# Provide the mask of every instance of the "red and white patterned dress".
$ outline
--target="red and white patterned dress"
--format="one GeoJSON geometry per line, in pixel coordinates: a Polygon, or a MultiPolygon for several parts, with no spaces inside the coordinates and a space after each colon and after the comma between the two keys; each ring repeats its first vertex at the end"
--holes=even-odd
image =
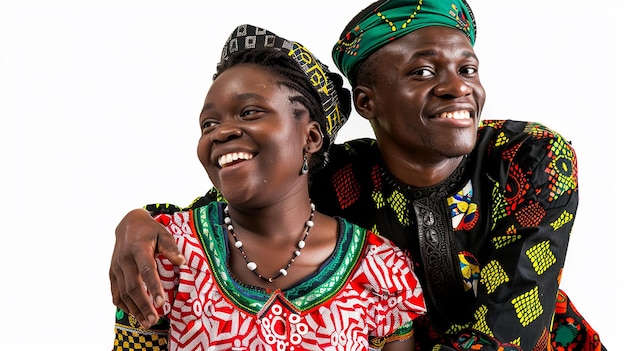
{"type": "Polygon", "coordinates": [[[161,256],[156,260],[167,298],[161,313],[169,320],[169,349],[205,350],[368,350],[371,339],[388,337],[394,340],[410,337],[412,331],[412,320],[425,313],[422,290],[409,261],[400,250],[386,239],[340,219],[341,234],[333,254],[314,275],[289,289],[272,291],[242,284],[233,277],[227,267],[229,253],[227,232],[223,227],[223,203],[212,203],[201,208],[157,217],[175,237],[179,248],[187,260],[187,266],[176,267],[161,256]]]}

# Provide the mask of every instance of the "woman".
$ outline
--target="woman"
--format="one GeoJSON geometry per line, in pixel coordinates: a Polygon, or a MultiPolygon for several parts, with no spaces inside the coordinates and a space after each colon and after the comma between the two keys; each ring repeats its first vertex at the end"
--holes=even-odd
{"type": "Polygon", "coordinates": [[[412,320],[425,313],[421,288],[407,258],[387,240],[344,220],[317,213],[309,198],[308,175],[324,165],[328,148],[350,111],[349,92],[341,87],[341,77],[332,73],[300,44],[283,39],[261,28],[243,24],[236,29],[226,43],[222,58],[200,115],[201,136],[197,148],[198,157],[215,187],[228,202],[213,202],[189,211],[176,211],[156,217],[175,237],[187,264],[177,268],[161,256],[157,263],[167,299],[159,312],[170,322],[149,330],[142,330],[132,318],[119,311],[114,350],[142,347],[165,347],[168,341],[170,349],[257,350],[367,349],[412,350],[412,320]]]}

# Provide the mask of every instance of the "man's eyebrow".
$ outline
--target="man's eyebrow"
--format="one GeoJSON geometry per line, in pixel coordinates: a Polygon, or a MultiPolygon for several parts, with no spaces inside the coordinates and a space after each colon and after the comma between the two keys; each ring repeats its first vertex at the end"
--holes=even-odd
{"type": "MultiPolygon", "coordinates": [[[[416,52],[411,55],[411,59],[415,59],[419,58],[430,57],[437,55],[437,51],[433,49],[424,49],[426,50],[421,50],[416,52]]],[[[474,53],[470,50],[462,50],[462,55],[467,58],[471,58],[478,59],[475,53],[474,53]]]]}

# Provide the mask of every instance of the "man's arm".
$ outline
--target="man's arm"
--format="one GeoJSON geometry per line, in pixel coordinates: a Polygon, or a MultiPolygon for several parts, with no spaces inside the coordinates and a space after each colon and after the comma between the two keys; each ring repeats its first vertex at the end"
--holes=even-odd
{"type": "Polygon", "coordinates": [[[157,323],[158,315],[149,296],[144,288],[144,282],[146,288],[154,298],[154,303],[158,306],[162,306],[164,293],[156,267],[155,256],[161,254],[175,265],[180,265],[185,263],[184,257],[177,248],[173,236],[159,223],[154,221],[150,213],[143,209],[136,209],[129,212],[121,221],[115,229],[116,240],[111,262],[109,273],[113,303],[124,311],[133,315],[145,329],[157,323]]]}
{"type": "MultiPolygon", "coordinates": [[[[462,345],[480,345],[483,350],[525,350],[550,348],[548,343],[555,340],[550,335],[561,273],[564,265],[568,244],[578,205],[578,187],[576,154],[570,144],[557,133],[539,124],[516,122],[494,123],[494,138],[511,141],[507,143],[500,143],[501,149],[491,148],[492,159],[484,161],[490,166],[489,178],[494,180],[494,187],[490,197],[483,197],[481,204],[483,210],[491,206],[491,223],[482,245],[483,253],[477,257],[480,266],[474,323],[454,336],[453,347],[460,350],[462,345]]],[[[486,139],[483,145],[489,147],[493,139],[486,139]]]]}

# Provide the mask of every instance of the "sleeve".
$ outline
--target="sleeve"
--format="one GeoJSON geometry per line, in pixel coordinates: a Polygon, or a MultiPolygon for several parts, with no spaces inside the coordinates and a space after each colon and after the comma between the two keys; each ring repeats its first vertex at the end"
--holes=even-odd
{"type": "Polygon", "coordinates": [[[164,351],[168,349],[169,324],[167,320],[163,319],[149,329],[143,329],[132,315],[126,313],[122,310],[118,308],[116,312],[116,320],[114,332],[115,337],[112,351],[119,351],[144,350],[164,351]]]}
{"type": "Polygon", "coordinates": [[[144,209],[151,213],[153,217],[160,214],[171,214],[185,210],[190,209],[197,208],[205,205],[210,202],[217,201],[221,201],[225,202],[225,200],[221,194],[217,189],[213,187],[203,196],[200,196],[193,200],[189,206],[183,208],[173,204],[165,203],[158,203],[148,204],[144,206],[144,209]]]}
{"type": "Polygon", "coordinates": [[[491,226],[487,230],[488,234],[484,236],[490,243],[483,243],[483,253],[480,258],[480,270],[473,324],[457,333],[452,345],[455,350],[464,350],[471,346],[484,351],[495,350],[536,350],[552,349],[555,341],[550,336],[560,279],[565,260],[567,248],[578,204],[578,185],[576,155],[571,145],[558,134],[541,125],[530,123],[525,125],[522,133],[509,133],[502,131],[498,136],[499,140],[508,142],[508,146],[494,153],[493,157],[498,158],[504,173],[492,178],[494,182],[491,199],[483,198],[481,206],[491,206],[489,213],[491,226]]]}
{"type": "Polygon", "coordinates": [[[412,268],[412,264],[402,252],[402,251],[387,240],[370,232],[368,236],[368,244],[362,265],[362,272],[355,281],[371,292],[372,296],[368,306],[368,323],[372,332],[371,336],[372,340],[383,338],[389,341],[396,341],[406,339],[412,335],[412,320],[421,316],[426,312],[421,286],[412,268]]]}

